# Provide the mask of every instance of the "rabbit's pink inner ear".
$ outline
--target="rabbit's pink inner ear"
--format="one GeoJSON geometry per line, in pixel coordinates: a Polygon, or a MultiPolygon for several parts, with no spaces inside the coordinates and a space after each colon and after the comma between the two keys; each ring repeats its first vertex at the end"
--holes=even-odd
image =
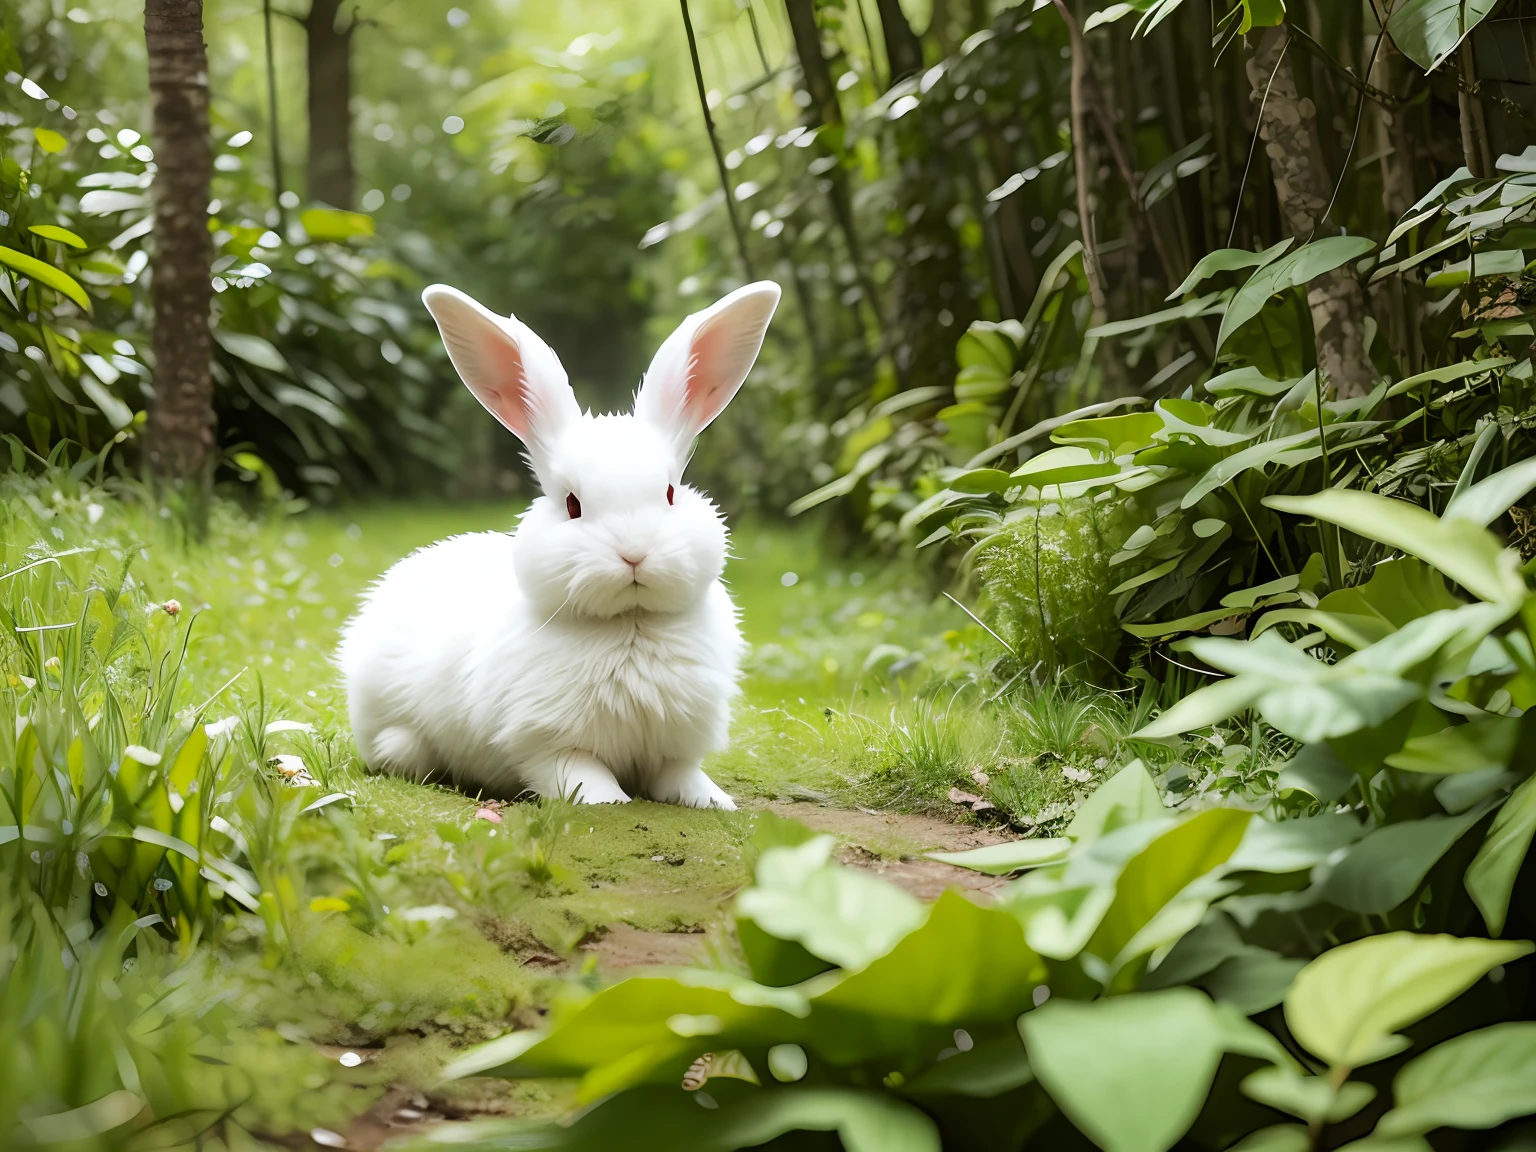
{"type": "Polygon", "coordinates": [[[521,353],[515,341],[506,333],[486,333],[476,354],[482,370],[473,391],[482,404],[510,430],[526,443],[531,436],[532,422],[529,382],[521,353]]]}
{"type": "Polygon", "coordinates": [[[682,407],[685,422],[696,432],[709,425],[725,408],[737,391],[755,355],[761,342],[761,332],[732,321],[733,317],[723,314],[711,318],[696,332],[691,342],[690,357],[685,378],[682,407]]]}

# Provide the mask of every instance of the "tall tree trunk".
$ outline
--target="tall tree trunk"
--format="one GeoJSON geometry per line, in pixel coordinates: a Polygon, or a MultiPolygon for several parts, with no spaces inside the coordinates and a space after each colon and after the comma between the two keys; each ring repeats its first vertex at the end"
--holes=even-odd
{"type": "Polygon", "coordinates": [[[923,54],[920,40],[912,29],[901,7],[900,0],[876,0],[881,23],[889,70],[889,83],[893,84],[903,78],[921,71],[923,64],[923,54]]]}
{"type": "Polygon", "coordinates": [[[307,183],[309,198],[346,210],[354,206],[355,180],[351,147],[352,123],[350,108],[352,85],[350,50],[355,21],[344,28],[337,27],[342,0],[313,0],[309,13],[302,22],[307,38],[308,126],[307,183]]]}
{"type": "MultiPolygon", "coordinates": [[[[1380,157],[1383,207],[1389,219],[1395,221],[1406,215],[1415,201],[1413,173],[1413,144],[1407,128],[1408,108],[1402,104],[1376,102],[1377,147],[1380,157]]],[[[1387,37],[1381,44],[1369,79],[1373,87],[1394,97],[1398,95],[1398,81],[1401,75],[1401,56],[1387,37]]]]}
{"type": "MultiPolygon", "coordinates": [[[[1253,101],[1260,104],[1259,125],[1275,186],[1278,204],[1291,234],[1303,243],[1310,239],[1327,211],[1333,191],[1315,127],[1316,106],[1300,97],[1288,52],[1289,30],[1285,24],[1263,31],[1247,66],[1253,101]]],[[[1318,372],[1332,385],[1338,398],[1366,395],[1375,375],[1365,351],[1364,296],[1357,280],[1346,267],[1313,279],[1306,294],[1313,324],[1318,372]]]]}
{"type": "Polygon", "coordinates": [[[206,47],[203,39],[202,0],[145,0],[145,31],[154,146],[158,166],[152,186],[155,250],[152,274],[154,392],[146,433],[148,465],[155,476],[206,483],[211,469],[215,422],[212,399],[210,326],[212,242],[207,225],[212,168],[206,47]]]}

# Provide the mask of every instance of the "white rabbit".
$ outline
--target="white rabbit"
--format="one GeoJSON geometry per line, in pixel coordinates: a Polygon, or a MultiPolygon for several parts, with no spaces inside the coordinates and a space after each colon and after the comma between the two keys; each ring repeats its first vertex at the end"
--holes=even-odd
{"type": "Polygon", "coordinates": [[[368,767],[422,780],[439,779],[509,797],[522,789],[594,803],[626,803],[633,793],[680,805],[734,809],[734,801],[701,770],[704,755],[724,745],[743,647],[734,604],[720,580],[728,544],[725,524],[710,499],[681,481],[693,440],[735,396],[757,355],[781,291],[771,281],[747,285],[684,321],[659,349],[636,396],[633,415],[595,415],[581,412],[556,354],[518,319],[499,317],[456,289],[435,284],[422,294],[461,378],[480,402],[522,441],[542,489],[513,532],[466,533],[424,548],[397,563],[371,588],[343,633],[339,654],[356,742],[368,767]]]}

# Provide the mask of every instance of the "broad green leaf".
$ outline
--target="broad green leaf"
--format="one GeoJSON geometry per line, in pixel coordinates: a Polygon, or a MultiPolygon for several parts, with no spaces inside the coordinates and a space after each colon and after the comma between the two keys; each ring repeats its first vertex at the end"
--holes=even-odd
{"type": "Polygon", "coordinates": [[[1066,830],[1066,837],[1078,843],[1089,843],[1117,828],[1169,815],[1162,796],[1143,762],[1138,758],[1128,764],[1098,788],[1083,802],[1066,830]]]}
{"type": "Polygon", "coordinates": [[[1477,855],[1468,869],[1464,879],[1467,890],[1482,913],[1489,930],[1495,936],[1502,935],[1516,878],[1525,859],[1536,829],[1536,776],[1531,776],[1517,788],[1497,814],[1477,855]]]}
{"type": "Polygon", "coordinates": [[[1115,22],[1138,9],[1131,4],[1122,2],[1112,4],[1105,8],[1092,14],[1084,21],[1082,30],[1085,34],[1095,29],[1115,22]]]}
{"type": "Polygon", "coordinates": [[[1386,757],[1386,763],[1400,770],[1449,775],[1466,773],[1507,766],[1518,739],[1520,724],[1518,719],[1500,716],[1485,716],[1470,722],[1411,739],[1398,751],[1386,757]]]}
{"type": "Polygon", "coordinates": [[[1262,948],[1251,947],[1225,960],[1200,979],[1199,983],[1221,1004],[1230,1006],[1246,1017],[1279,1005],[1305,961],[1286,957],[1262,948]]]}
{"type": "Polygon", "coordinates": [[[45,239],[62,243],[74,248],[83,249],[87,247],[86,243],[79,235],[68,229],[55,225],[35,225],[29,227],[28,231],[45,239]]]}
{"type": "Polygon", "coordinates": [[[1484,1129],[1495,1127],[1511,1119],[1536,1113],[1536,1022],[1512,1020],[1447,1040],[1412,1061],[1398,1073],[1393,1082],[1394,1108],[1379,1120],[1377,1132],[1389,1136],[1429,1132],[1435,1128],[1484,1129]]]}
{"type": "Polygon", "coordinates": [[[931,858],[949,864],[992,875],[1002,875],[1059,861],[1065,858],[1073,842],[1066,838],[1037,838],[1019,840],[958,852],[933,852],[926,854],[931,858]]]}
{"type": "Polygon", "coordinates": [[[1222,607],[1171,620],[1144,624],[1122,624],[1123,630],[1138,638],[1153,640],[1166,638],[1188,632],[1199,631],[1228,618],[1242,614],[1242,610],[1222,607]]]}
{"type": "Polygon", "coordinates": [[[1200,259],[1183,282],[1165,299],[1172,300],[1182,296],[1207,279],[1222,272],[1237,271],[1247,268],[1261,268],[1279,258],[1292,243],[1292,239],[1286,239],[1268,249],[1258,252],[1241,249],[1220,249],[1209,253],[1200,259]]]}
{"type": "Polygon", "coordinates": [[[1015,916],[999,908],[980,907],[950,889],[931,906],[926,922],[866,967],[813,998],[812,1031],[805,1043],[836,1063],[852,1063],[914,1049],[961,1025],[1005,1024],[1031,1005],[1032,990],[1048,978],[1045,965],[1026,943],[1023,926],[1015,916]]]}
{"type": "Polygon", "coordinates": [[[1154,435],[1164,427],[1163,418],[1155,412],[1137,412],[1111,417],[1101,417],[1072,421],[1057,428],[1051,438],[1058,443],[1097,446],[1103,447],[1112,458],[1127,455],[1154,443],[1154,435]]]}
{"type": "Polygon", "coordinates": [[[1286,1124],[1262,1128],[1250,1134],[1232,1148],[1229,1152],[1307,1152],[1313,1144],[1305,1126],[1286,1124]]]}
{"type": "Polygon", "coordinates": [[[1336,1123],[1354,1115],[1375,1098],[1376,1090],[1372,1085],[1356,1082],[1345,1082],[1336,1089],[1326,1077],[1299,1074],[1291,1069],[1280,1067],[1268,1067],[1252,1073],[1241,1082],[1241,1090],[1251,1098],[1309,1122],[1336,1123]]]}
{"type": "Polygon", "coordinates": [[[1035,1080],[1024,1048],[1016,1030],[999,1037],[977,1042],[972,1048],[934,1064],[904,1085],[903,1092],[920,1100],[954,1095],[977,1098],[990,1098],[1023,1086],[1035,1080]]]}
{"type": "Polygon", "coordinates": [[[1525,596],[1525,584],[1518,571],[1518,555],[1503,548],[1497,538],[1480,526],[1467,520],[1443,519],[1416,505],[1361,491],[1334,488],[1311,496],[1266,497],[1264,505],[1284,512],[1317,518],[1424,560],[1475,595],[1495,603],[1516,603],[1525,596]]]}
{"type": "Polygon", "coordinates": [[[1238,35],[1246,35],[1255,27],[1272,27],[1283,23],[1286,13],[1285,0],[1239,0],[1243,15],[1238,31],[1238,35]]]}
{"type": "Polygon", "coordinates": [[[981,468],[965,472],[949,481],[948,486],[952,491],[969,494],[1000,493],[1019,486],[1019,482],[1011,477],[1009,473],[997,469],[981,468]]]}
{"type": "Polygon", "coordinates": [[[1445,509],[1443,518],[1467,520],[1486,527],[1536,487],[1536,458],[1521,461],[1497,472],[1455,493],[1445,509]]]}
{"type": "Polygon", "coordinates": [[[372,236],[376,230],[372,216],[354,212],[322,208],[310,208],[301,213],[300,222],[312,240],[320,242],[340,242],[355,238],[372,236]]]}
{"type": "Polygon", "coordinates": [[[1404,0],[1391,12],[1386,29],[1399,50],[1426,72],[1434,70],[1452,54],[1465,36],[1494,10],[1498,0],[1404,0]]]}
{"type": "Polygon", "coordinates": [[[1531,944],[1394,932],[1364,938],[1332,949],[1310,963],[1297,977],[1285,1002],[1286,1021],[1293,1035],[1305,1048],[1334,1067],[1353,1068],[1385,1058],[1404,1049],[1409,1041],[1396,1033],[1458,997],[1493,967],[1515,960],[1533,950],[1531,944]]]}
{"type": "Polygon", "coordinates": [[[34,138],[39,146],[45,153],[54,154],[61,152],[67,145],[67,139],[57,132],[43,127],[35,127],[33,131],[34,138]]]}
{"type": "Polygon", "coordinates": [[[1102,460],[1087,448],[1072,446],[1053,448],[1032,458],[1011,474],[1013,484],[1039,488],[1117,474],[1121,469],[1112,461],[1102,460]]]}
{"type": "Polygon", "coordinates": [[[1526,262],[1524,253],[1519,250],[1497,250],[1485,252],[1478,252],[1464,260],[1449,263],[1429,274],[1425,280],[1425,286],[1433,290],[1465,285],[1474,275],[1478,278],[1498,275],[1505,276],[1518,276],[1522,271],[1526,262]]]}
{"type": "Polygon", "coordinates": [[[1350,814],[1325,812],[1317,815],[1276,821],[1256,819],[1249,824],[1240,845],[1227,862],[1229,872],[1250,871],[1272,873],[1284,873],[1310,869],[1361,838],[1365,831],[1361,822],[1350,814]]]}
{"type": "Polygon", "coordinates": [[[799,943],[814,955],[848,969],[860,968],[886,952],[925,918],[925,907],[908,893],[863,871],[829,863],[835,840],[823,835],[798,847],[775,847],[764,852],[757,865],[757,885],[742,892],[737,899],[736,912],[773,936],[799,943]]]}
{"type": "Polygon", "coordinates": [[[1337,801],[1358,779],[1353,771],[1327,743],[1303,745],[1292,759],[1279,766],[1277,777],[1277,790],[1301,790],[1326,805],[1337,801]]]}
{"type": "Polygon", "coordinates": [[[1435,863],[1486,813],[1479,808],[1455,816],[1433,816],[1381,826],[1356,843],[1330,873],[1321,890],[1324,898],[1342,907],[1361,914],[1381,915],[1408,901],[1435,863]]]}
{"type": "Polygon", "coordinates": [[[215,326],[213,333],[216,342],[228,353],[256,367],[274,372],[287,374],[288,369],[287,363],[276,347],[262,337],[253,334],[231,331],[215,326]]]}
{"type": "Polygon", "coordinates": [[[1230,301],[1217,338],[1218,351],[1238,328],[1257,315],[1271,297],[1290,288],[1303,285],[1364,255],[1375,247],[1374,242],[1364,237],[1352,236],[1337,236],[1320,239],[1304,245],[1257,270],[1230,301]]]}
{"type": "Polygon", "coordinates": [[[1208,1093],[1222,1053],[1222,1040],[1209,1000],[1193,989],[1172,990],[1119,996],[1088,1002],[1054,999],[1020,1018],[1019,1025],[1035,1075],[1073,1124],[1107,1152],[1167,1152],[1183,1136],[1198,1115],[1208,1093]]]}
{"type": "Polygon", "coordinates": [[[1265,683],[1254,683],[1242,678],[1220,679],[1182,698],[1133,735],[1142,739],[1164,739],[1209,726],[1246,711],[1269,686],[1265,683]]]}
{"type": "Polygon", "coordinates": [[[28,277],[61,293],[89,314],[92,310],[91,301],[79,283],[66,273],[52,265],[9,247],[0,246],[0,263],[8,266],[28,277]]]}
{"type": "Polygon", "coordinates": [[[1281,396],[1298,384],[1301,378],[1275,380],[1266,376],[1255,367],[1244,366],[1216,376],[1207,381],[1204,386],[1207,391],[1215,395],[1245,394],[1269,397],[1281,396]]]}
{"type": "Polygon", "coordinates": [[[1195,881],[1224,864],[1240,844],[1252,813],[1233,809],[1214,808],[1188,818],[1157,837],[1128,862],[1116,882],[1116,897],[1086,947],[1106,961],[1122,965],[1135,957],[1126,952],[1141,953],[1152,949],[1129,949],[1133,942],[1176,897],[1195,881]]]}
{"type": "Polygon", "coordinates": [[[1212,492],[1225,485],[1244,472],[1273,463],[1287,452],[1317,444],[1320,436],[1315,428],[1295,434],[1254,444],[1223,459],[1210,468],[1186,493],[1181,503],[1182,508],[1191,508],[1212,492]]]}

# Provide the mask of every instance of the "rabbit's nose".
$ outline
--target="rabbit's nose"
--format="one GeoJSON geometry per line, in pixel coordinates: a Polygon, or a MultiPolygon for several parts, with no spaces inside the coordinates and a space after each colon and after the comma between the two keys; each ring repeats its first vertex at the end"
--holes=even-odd
{"type": "Polygon", "coordinates": [[[624,562],[632,567],[637,567],[643,562],[645,558],[644,554],[632,555],[629,553],[621,553],[620,557],[624,562]]]}

